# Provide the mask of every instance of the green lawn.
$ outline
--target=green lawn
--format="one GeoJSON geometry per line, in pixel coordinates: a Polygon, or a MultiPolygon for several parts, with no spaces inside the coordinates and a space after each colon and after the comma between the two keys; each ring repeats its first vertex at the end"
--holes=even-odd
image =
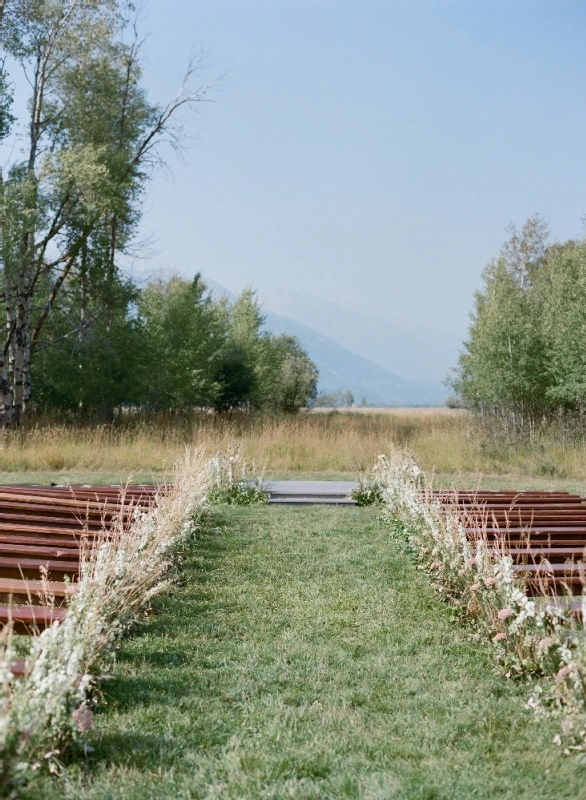
{"type": "Polygon", "coordinates": [[[106,685],[106,701],[88,740],[94,750],[85,766],[73,765],[62,779],[43,779],[22,796],[28,799],[75,798],[170,799],[343,798],[434,800],[493,798],[561,800],[585,797],[586,770],[549,744],[557,729],[555,723],[536,724],[523,706],[528,687],[507,682],[494,671],[490,647],[472,643],[407,557],[391,539],[373,509],[255,507],[222,511],[217,532],[208,534],[184,557],[182,587],[164,600],[156,617],[138,634],[126,640],[118,656],[115,681],[106,685]]]}
{"type": "MultiPolygon", "coordinates": [[[[142,471],[131,474],[122,470],[96,471],[69,470],[43,471],[26,470],[28,471],[0,471],[0,484],[33,484],[48,485],[52,482],[63,484],[113,484],[131,482],[137,483],[142,482],[146,483],[161,482],[172,479],[172,473],[142,471]]],[[[564,490],[586,495],[586,482],[575,478],[540,477],[514,474],[463,473],[459,475],[455,473],[438,473],[435,479],[438,486],[450,488],[454,486],[467,489],[483,488],[488,489],[503,489],[564,490]]],[[[324,472],[285,472],[269,473],[264,476],[264,480],[356,480],[356,473],[328,471],[324,472]]]]}
{"type": "Polygon", "coordinates": [[[0,471],[0,485],[11,484],[27,484],[48,485],[52,482],[59,484],[123,484],[128,482],[143,483],[163,482],[171,478],[171,473],[155,472],[139,472],[130,474],[126,471],[117,470],[105,471],[81,471],[69,470],[41,471],[27,470],[25,471],[0,471]]]}

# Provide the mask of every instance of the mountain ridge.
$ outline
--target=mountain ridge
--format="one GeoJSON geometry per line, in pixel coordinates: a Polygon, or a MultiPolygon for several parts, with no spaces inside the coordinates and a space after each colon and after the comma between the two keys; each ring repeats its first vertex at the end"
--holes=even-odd
{"type": "MultiPolygon", "coordinates": [[[[365,357],[353,352],[336,341],[293,319],[263,308],[264,328],[276,335],[287,334],[295,336],[317,366],[319,373],[318,391],[328,393],[350,390],[358,403],[363,397],[370,406],[442,406],[447,392],[440,382],[420,380],[395,374],[365,357]]],[[[204,281],[214,297],[226,296],[233,301],[237,296],[219,284],[204,277],[204,281]]]]}

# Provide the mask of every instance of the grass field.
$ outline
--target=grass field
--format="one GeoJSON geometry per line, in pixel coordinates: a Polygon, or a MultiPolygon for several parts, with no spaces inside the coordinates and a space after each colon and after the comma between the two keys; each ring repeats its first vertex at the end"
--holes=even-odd
{"type": "Polygon", "coordinates": [[[115,425],[92,426],[41,424],[6,434],[0,442],[0,481],[4,483],[93,482],[158,481],[167,478],[171,466],[187,445],[201,445],[211,453],[238,446],[247,460],[255,461],[262,475],[275,478],[353,478],[372,467],[377,455],[396,445],[411,451],[425,471],[437,471],[442,482],[484,486],[554,488],[569,484],[586,488],[586,438],[562,433],[536,435],[530,440],[507,440],[485,428],[481,430],[467,412],[441,409],[368,409],[339,412],[316,411],[285,418],[236,414],[229,419],[207,415],[162,415],[144,420],[131,418],[115,425]]]}
{"type": "Polygon", "coordinates": [[[26,800],[185,800],[195,798],[278,798],[442,800],[497,799],[559,800],[583,797],[586,768],[563,756],[550,742],[557,729],[555,721],[535,722],[523,706],[527,686],[504,681],[494,670],[490,648],[471,641],[467,631],[452,621],[449,608],[437,599],[427,579],[392,540],[373,509],[252,507],[225,511],[217,522],[220,532],[206,534],[184,558],[182,587],[161,603],[160,612],[140,633],[125,641],[115,668],[116,681],[106,685],[106,700],[87,739],[94,749],[85,764],[71,766],[63,779],[41,779],[21,795],[26,800]]]}

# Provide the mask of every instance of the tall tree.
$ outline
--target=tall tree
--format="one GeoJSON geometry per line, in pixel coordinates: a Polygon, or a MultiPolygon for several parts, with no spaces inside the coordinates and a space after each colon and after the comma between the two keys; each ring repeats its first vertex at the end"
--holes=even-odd
{"type": "MultiPolygon", "coordinates": [[[[186,85],[198,66],[194,61],[187,70],[186,81],[174,99],[166,106],[149,105],[140,84],[140,46],[121,44],[121,31],[125,28],[130,4],[122,0],[4,0],[0,45],[23,69],[31,86],[28,120],[22,122],[26,157],[12,161],[0,187],[1,284],[0,298],[6,315],[6,339],[0,347],[0,417],[4,425],[18,424],[30,400],[32,354],[50,315],[73,280],[78,278],[89,294],[92,275],[102,271],[112,292],[103,292],[104,308],[99,310],[113,319],[119,255],[129,245],[139,216],[141,189],[160,157],[161,143],[179,143],[173,123],[177,110],[200,100],[204,91],[191,92],[186,85]]],[[[73,322],[71,334],[82,332],[89,323],[89,304],[81,302],[79,318],[73,322]]]]}
{"type": "Polygon", "coordinates": [[[542,334],[544,353],[544,371],[547,382],[547,399],[550,407],[586,408],[586,242],[569,241],[563,244],[556,244],[549,248],[534,284],[534,291],[536,295],[536,316],[542,334]]]}
{"type": "MultiPolygon", "coordinates": [[[[318,373],[316,365],[312,362],[295,337],[287,335],[282,335],[278,337],[271,338],[268,350],[269,358],[274,370],[275,378],[272,384],[272,391],[267,400],[267,406],[286,413],[298,412],[300,408],[310,405],[317,397],[317,389],[318,373]]],[[[352,396],[348,391],[347,395],[352,396]]]]}
{"type": "Polygon", "coordinates": [[[548,224],[535,214],[527,220],[519,232],[513,225],[508,228],[509,237],[502,248],[500,258],[490,263],[483,272],[483,288],[476,293],[468,339],[464,346],[454,378],[450,382],[464,400],[473,406],[489,408],[520,409],[532,414],[541,413],[551,407],[553,396],[551,390],[551,354],[544,333],[544,321],[547,317],[546,308],[550,303],[544,286],[553,280],[551,253],[558,247],[546,245],[549,232],[548,224]]]}
{"type": "Polygon", "coordinates": [[[521,408],[531,411],[542,409],[546,406],[547,374],[539,317],[536,313],[535,294],[524,290],[503,259],[488,264],[483,274],[484,288],[476,294],[469,336],[459,360],[459,368],[451,384],[463,399],[476,406],[521,408]]]}

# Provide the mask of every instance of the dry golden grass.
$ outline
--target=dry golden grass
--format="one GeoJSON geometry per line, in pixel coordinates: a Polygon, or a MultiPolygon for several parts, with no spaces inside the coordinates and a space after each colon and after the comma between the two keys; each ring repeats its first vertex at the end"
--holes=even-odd
{"type": "Polygon", "coordinates": [[[436,430],[455,431],[460,423],[457,415],[423,415],[417,412],[412,417],[402,413],[305,413],[285,418],[237,415],[227,418],[205,415],[177,416],[165,415],[150,420],[132,419],[116,425],[87,426],[39,424],[24,430],[5,434],[0,446],[0,473],[107,473],[113,478],[117,475],[161,475],[167,472],[183,451],[185,445],[204,447],[210,452],[238,446],[246,459],[265,465],[270,474],[340,473],[353,475],[371,467],[377,455],[395,444],[406,444],[416,436],[432,437],[436,430]]]}
{"type": "Polygon", "coordinates": [[[445,406],[423,407],[362,407],[358,406],[350,409],[317,408],[311,409],[310,414],[317,414],[330,413],[335,410],[345,413],[354,414],[387,414],[397,416],[404,416],[416,418],[424,417],[453,416],[466,413],[466,411],[459,409],[451,409],[445,406]]]}
{"type": "Polygon", "coordinates": [[[301,413],[289,418],[235,414],[230,418],[202,414],[162,415],[145,419],[135,417],[112,425],[88,426],[43,423],[5,435],[0,444],[0,482],[77,482],[164,479],[187,445],[202,447],[209,453],[237,446],[246,460],[262,465],[267,477],[352,477],[371,468],[378,454],[396,446],[412,451],[423,470],[439,472],[447,482],[459,475],[465,484],[485,485],[489,479],[495,485],[527,483],[545,488],[569,481],[586,481],[586,448],[581,440],[560,438],[546,433],[529,442],[508,442],[486,426],[482,431],[469,413],[446,409],[370,409],[346,411],[301,413]]]}

